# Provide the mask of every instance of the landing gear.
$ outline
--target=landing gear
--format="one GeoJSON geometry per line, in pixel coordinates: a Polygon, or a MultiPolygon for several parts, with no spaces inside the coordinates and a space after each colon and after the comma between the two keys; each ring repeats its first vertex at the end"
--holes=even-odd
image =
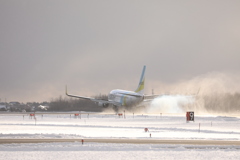
{"type": "Polygon", "coordinates": [[[118,107],[117,106],[113,106],[113,111],[114,109],[115,113],[118,113],[118,107]]]}

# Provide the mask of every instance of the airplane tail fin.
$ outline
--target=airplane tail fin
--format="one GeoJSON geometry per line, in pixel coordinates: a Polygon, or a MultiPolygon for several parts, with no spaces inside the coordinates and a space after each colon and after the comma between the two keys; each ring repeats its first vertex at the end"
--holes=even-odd
{"type": "Polygon", "coordinates": [[[135,92],[140,94],[144,94],[144,86],[145,76],[145,72],[146,66],[144,66],[142,72],[140,79],[140,81],[138,87],[135,91],[135,92]]]}

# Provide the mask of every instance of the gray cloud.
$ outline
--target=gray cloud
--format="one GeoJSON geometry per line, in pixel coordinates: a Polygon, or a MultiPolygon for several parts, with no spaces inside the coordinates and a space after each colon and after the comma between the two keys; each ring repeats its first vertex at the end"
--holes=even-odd
{"type": "Polygon", "coordinates": [[[69,89],[77,94],[90,95],[107,92],[114,88],[135,89],[143,64],[147,65],[147,90],[150,91],[152,87],[161,87],[161,83],[175,83],[215,71],[225,73],[233,72],[239,74],[240,67],[239,63],[240,55],[240,40],[239,1],[149,1],[66,1],[28,1],[2,0],[0,4],[0,18],[1,22],[0,33],[0,72],[1,76],[0,85],[0,99],[24,101],[41,101],[50,99],[64,94],[64,85],[69,83],[69,89]]]}

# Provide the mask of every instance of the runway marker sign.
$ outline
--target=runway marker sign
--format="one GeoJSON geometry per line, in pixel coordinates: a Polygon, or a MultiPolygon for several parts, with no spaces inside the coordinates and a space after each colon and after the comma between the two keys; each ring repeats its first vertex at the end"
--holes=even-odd
{"type": "Polygon", "coordinates": [[[190,112],[186,112],[186,120],[187,122],[192,121],[194,121],[194,112],[192,111],[190,112]]]}

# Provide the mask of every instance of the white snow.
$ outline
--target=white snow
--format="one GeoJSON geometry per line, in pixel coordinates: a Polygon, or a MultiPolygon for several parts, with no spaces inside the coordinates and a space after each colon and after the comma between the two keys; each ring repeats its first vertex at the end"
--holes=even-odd
{"type": "MultiPolygon", "coordinates": [[[[9,138],[77,138],[115,138],[138,139],[148,139],[151,132],[152,139],[177,139],[212,140],[231,140],[240,141],[240,118],[227,116],[195,116],[195,122],[186,123],[186,119],[184,114],[180,115],[169,115],[165,114],[151,115],[139,115],[127,114],[125,119],[114,115],[100,114],[90,114],[88,119],[88,114],[82,114],[81,118],[74,118],[71,114],[57,115],[37,115],[36,120],[25,115],[6,115],[0,114],[0,139],[9,138]],[[144,132],[144,128],[148,128],[150,132],[144,132]],[[200,125],[200,133],[199,130],[199,123],[200,125]]],[[[4,144],[0,144],[0,159],[71,159],[75,158],[80,159],[193,159],[238,159],[240,155],[240,146],[216,146],[180,145],[146,144],[125,144],[103,143],[84,143],[84,145],[78,142],[73,143],[52,143],[4,144]]]]}

